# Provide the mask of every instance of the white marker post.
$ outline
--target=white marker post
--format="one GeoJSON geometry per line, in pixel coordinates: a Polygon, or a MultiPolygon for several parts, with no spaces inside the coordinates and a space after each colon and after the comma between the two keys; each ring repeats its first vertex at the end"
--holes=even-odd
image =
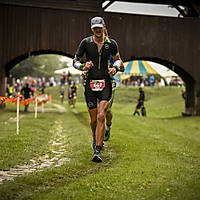
{"type": "Polygon", "coordinates": [[[35,98],[35,119],[37,119],[37,95],[35,98]]]}
{"type": "Polygon", "coordinates": [[[42,113],[44,113],[44,102],[42,102],[42,113]]]}
{"type": "Polygon", "coordinates": [[[19,135],[19,101],[20,97],[18,95],[17,97],[17,135],[19,135]]]}

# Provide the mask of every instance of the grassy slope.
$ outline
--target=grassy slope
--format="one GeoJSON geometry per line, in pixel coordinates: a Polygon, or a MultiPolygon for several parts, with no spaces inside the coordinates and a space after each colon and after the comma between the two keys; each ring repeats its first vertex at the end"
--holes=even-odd
{"type": "MultiPolygon", "coordinates": [[[[145,88],[146,96],[147,100],[145,104],[147,108],[148,117],[144,118],[140,117],[133,117],[132,113],[135,105],[134,100],[138,95],[137,89],[129,88],[121,88],[117,90],[115,101],[113,108],[114,117],[111,138],[106,144],[103,153],[103,163],[97,164],[90,161],[92,154],[90,143],[91,139],[89,126],[89,120],[82,93],[82,88],[79,88],[79,96],[77,105],[78,114],[74,114],[70,109],[65,113],[52,112],[40,114],[36,121],[33,117],[33,113],[26,114],[21,114],[22,118],[20,122],[20,136],[15,136],[15,129],[16,123],[11,119],[15,117],[15,112],[5,112],[0,114],[0,126],[1,130],[0,137],[0,169],[7,169],[21,163],[28,162],[31,158],[39,156],[48,152],[48,141],[51,137],[51,130],[55,120],[61,120],[63,128],[63,133],[67,139],[68,143],[66,145],[67,153],[64,155],[71,160],[61,167],[47,170],[41,172],[31,174],[17,178],[13,181],[8,181],[0,186],[0,199],[96,199],[171,199],[189,200],[200,199],[200,163],[199,159],[200,141],[199,137],[200,129],[198,125],[200,121],[200,117],[193,117],[185,118],[181,117],[181,111],[183,111],[184,107],[179,88],[145,88]]],[[[54,98],[53,103],[59,103],[57,92],[54,88],[49,88],[49,92],[53,94],[54,98]]],[[[53,107],[49,103],[47,107],[53,107]]],[[[10,111],[14,110],[11,106],[10,111]]]]}

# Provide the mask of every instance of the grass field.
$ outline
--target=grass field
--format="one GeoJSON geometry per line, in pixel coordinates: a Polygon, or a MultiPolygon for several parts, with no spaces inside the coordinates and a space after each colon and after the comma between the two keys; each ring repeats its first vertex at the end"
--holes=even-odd
{"type": "Polygon", "coordinates": [[[50,200],[85,199],[154,200],[200,200],[200,117],[182,117],[181,113],[184,109],[184,103],[181,97],[181,88],[168,87],[164,88],[144,88],[146,99],[147,117],[134,117],[132,113],[136,104],[134,100],[138,97],[138,89],[131,87],[121,87],[117,89],[113,109],[113,123],[110,141],[105,143],[102,155],[103,163],[92,163],[91,132],[89,126],[89,118],[83,95],[83,88],[79,85],[76,110],[69,108],[67,103],[60,105],[58,87],[48,88],[47,92],[53,95],[52,101],[45,105],[45,113],[38,112],[38,118],[34,120],[34,107],[30,104],[30,113],[24,113],[22,108],[20,114],[20,134],[16,136],[16,107],[12,105],[7,106],[5,110],[0,112],[0,179],[10,172],[29,168],[34,169],[33,173],[28,172],[18,176],[16,175],[13,180],[6,180],[0,183],[0,200],[50,200]],[[59,106],[64,106],[66,110],[61,110],[59,106]]]}

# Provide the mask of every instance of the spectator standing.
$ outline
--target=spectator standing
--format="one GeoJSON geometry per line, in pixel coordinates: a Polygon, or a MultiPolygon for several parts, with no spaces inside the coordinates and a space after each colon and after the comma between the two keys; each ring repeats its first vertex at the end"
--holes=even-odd
{"type": "Polygon", "coordinates": [[[149,78],[149,80],[150,86],[154,86],[154,83],[155,79],[153,75],[152,74],[149,78]]]}
{"type": "Polygon", "coordinates": [[[142,88],[140,86],[139,91],[139,97],[137,101],[137,106],[136,104],[135,110],[133,114],[135,117],[136,114],[140,115],[139,110],[140,109],[141,109],[142,115],[145,116],[146,116],[146,113],[144,105],[145,95],[145,94],[142,88]]]}
{"type": "MultiPolygon", "coordinates": [[[[25,88],[24,86],[21,90],[21,92],[24,97],[24,99],[26,99],[31,98],[32,90],[30,88],[28,82],[25,86],[25,88]]],[[[28,110],[29,104],[28,104],[24,106],[26,107],[25,108],[24,111],[27,112],[28,112],[28,110]]]]}

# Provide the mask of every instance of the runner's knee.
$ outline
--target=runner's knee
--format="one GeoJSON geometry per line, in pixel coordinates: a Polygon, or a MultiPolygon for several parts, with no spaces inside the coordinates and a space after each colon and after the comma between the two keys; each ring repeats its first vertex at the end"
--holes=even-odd
{"type": "Polygon", "coordinates": [[[105,121],[105,114],[103,112],[99,112],[97,116],[97,120],[103,122],[105,121]]]}

